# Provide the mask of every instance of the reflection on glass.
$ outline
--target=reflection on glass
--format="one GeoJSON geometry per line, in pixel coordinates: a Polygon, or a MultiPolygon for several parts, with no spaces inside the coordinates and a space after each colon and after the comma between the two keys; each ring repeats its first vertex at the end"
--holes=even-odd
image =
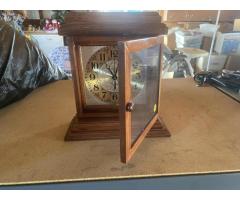
{"type": "Polygon", "coordinates": [[[132,114],[131,120],[132,128],[131,126],[132,132],[131,139],[132,145],[140,135],[144,129],[155,115],[158,110],[158,93],[160,73],[160,61],[159,57],[160,53],[160,44],[143,50],[138,52],[134,52],[130,54],[131,62],[132,60],[131,67],[131,94],[133,98],[132,103],[133,101],[134,107],[132,114]]]}

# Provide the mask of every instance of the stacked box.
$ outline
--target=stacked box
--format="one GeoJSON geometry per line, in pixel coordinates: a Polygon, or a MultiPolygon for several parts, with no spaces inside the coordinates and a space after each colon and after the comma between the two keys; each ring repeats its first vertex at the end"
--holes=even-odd
{"type": "Polygon", "coordinates": [[[194,31],[190,31],[191,30],[187,31],[177,31],[175,32],[176,40],[176,44],[177,48],[200,48],[202,43],[203,34],[200,32],[194,31]]]}

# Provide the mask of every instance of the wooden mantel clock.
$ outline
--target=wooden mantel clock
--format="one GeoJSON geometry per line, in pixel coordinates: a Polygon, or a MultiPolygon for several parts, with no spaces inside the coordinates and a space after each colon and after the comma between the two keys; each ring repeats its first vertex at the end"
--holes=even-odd
{"type": "Polygon", "coordinates": [[[121,161],[125,163],[128,162],[145,137],[170,136],[169,132],[159,117],[160,111],[159,107],[160,99],[162,52],[163,34],[167,33],[167,27],[161,23],[161,18],[157,12],[135,12],[131,13],[123,12],[70,12],[65,16],[65,21],[58,33],[67,37],[70,53],[74,91],[77,112],[71,123],[65,138],[68,141],[75,140],[110,139],[120,138],[120,145],[121,161]]]}

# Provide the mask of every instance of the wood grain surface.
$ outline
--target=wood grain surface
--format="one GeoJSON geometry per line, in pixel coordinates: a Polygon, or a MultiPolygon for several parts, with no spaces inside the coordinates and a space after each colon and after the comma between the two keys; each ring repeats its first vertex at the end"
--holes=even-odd
{"type": "Polygon", "coordinates": [[[137,36],[141,36],[146,37],[167,34],[167,26],[161,23],[161,18],[158,12],[76,12],[72,11],[66,15],[64,24],[62,26],[59,31],[59,35],[78,36],[137,36]]]}

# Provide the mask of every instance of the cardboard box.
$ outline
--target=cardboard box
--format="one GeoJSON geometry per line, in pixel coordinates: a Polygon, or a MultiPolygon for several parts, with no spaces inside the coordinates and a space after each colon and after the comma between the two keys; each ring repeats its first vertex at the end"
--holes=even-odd
{"type": "Polygon", "coordinates": [[[175,35],[176,34],[172,33],[166,36],[167,38],[167,45],[170,49],[174,50],[176,47],[175,35]]]}
{"type": "Polygon", "coordinates": [[[224,33],[218,32],[217,35],[214,50],[219,54],[228,54],[226,55],[233,54],[240,54],[240,33],[224,33]]]}
{"type": "Polygon", "coordinates": [[[240,55],[231,55],[229,56],[228,56],[225,66],[226,69],[231,70],[240,70],[240,55]]]}
{"type": "Polygon", "coordinates": [[[233,23],[225,22],[223,23],[218,24],[220,25],[220,26],[218,30],[219,32],[224,33],[228,33],[233,31],[233,23]]]}
{"type": "MultiPolygon", "coordinates": [[[[187,22],[213,22],[215,23],[217,16],[217,10],[162,10],[160,14],[162,17],[163,21],[174,22],[180,22],[178,21],[187,22]]],[[[219,21],[222,22],[231,22],[235,20],[233,19],[240,18],[240,14],[239,10],[221,10],[221,13],[219,21]]]]}
{"type": "Polygon", "coordinates": [[[202,44],[201,49],[205,50],[209,52],[211,47],[212,37],[204,36],[202,42],[202,44]]]}
{"type": "Polygon", "coordinates": [[[203,33],[203,39],[201,49],[203,49],[209,52],[211,47],[212,40],[214,33],[218,30],[219,26],[219,25],[204,23],[199,25],[200,27],[199,31],[203,33]]]}
{"type": "Polygon", "coordinates": [[[240,31],[240,19],[235,19],[234,22],[233,31],[240,31]]]}

